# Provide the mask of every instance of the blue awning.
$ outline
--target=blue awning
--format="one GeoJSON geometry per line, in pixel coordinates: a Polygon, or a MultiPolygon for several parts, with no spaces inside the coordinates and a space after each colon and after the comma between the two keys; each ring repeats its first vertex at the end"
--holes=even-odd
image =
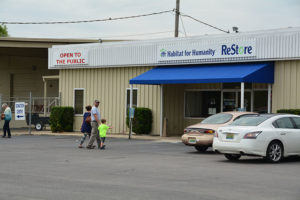
{"type": "Polygon", "coordinates": [[[204,83],[221,83],[236,82],[259,83],[274,83],[274,66],[273,62],[265,62],[263,63],[250,63],[228,64],[223,64],[183,66],[163,66],[157,67],[146,72],[130,80],[130,84],[147,84],[151,85],[170,84],[181,84],[204,83]]]}

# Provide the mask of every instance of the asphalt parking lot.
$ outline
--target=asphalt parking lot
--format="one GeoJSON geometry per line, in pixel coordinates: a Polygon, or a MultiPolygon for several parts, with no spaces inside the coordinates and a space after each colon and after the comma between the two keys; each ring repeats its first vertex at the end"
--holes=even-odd
{"type": "Polygon", "coordinates": [[[187,147],[180,143],[139,140],[132,140],[111,138],[107,140],[107,149],[103,151],[97,149],[91,150],[77,148],[76,140],[80,138],[73,136],[31,136],[25,135],[14,137],[10,139],[0,139],[0,199],[19,200],[61,199],[65,200],[86,199],[140,199],[144,200],[151,199],[167,199],[232,200],[300,200],[300,158],[291,158],[279,164],[268,164],[258,158],[245,157],[238,162],[229,162],[221,155],[209,151],[205,153],[196,153],[193,148],[187,147]]]}

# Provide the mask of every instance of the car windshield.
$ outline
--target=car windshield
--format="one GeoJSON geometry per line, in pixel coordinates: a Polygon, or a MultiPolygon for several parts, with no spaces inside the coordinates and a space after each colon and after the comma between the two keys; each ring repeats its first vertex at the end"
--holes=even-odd
{"type": "Polygon", "coordinates": [[[230,124],[230,125],[235,126],[257,126],[269,118],[269,116],[261,116],[253,115],[255,116],[251,116],[243,117],[239,119],[238,119],[230,124]]]}
{"type": "Polygon", "coordinates": [[[200,123],[205,124],[222,124],[226,123],[231,120],[233,116],[232,114],[225,113],[221,113],[219,114],[213,115],[205,119],[200,123]]]}

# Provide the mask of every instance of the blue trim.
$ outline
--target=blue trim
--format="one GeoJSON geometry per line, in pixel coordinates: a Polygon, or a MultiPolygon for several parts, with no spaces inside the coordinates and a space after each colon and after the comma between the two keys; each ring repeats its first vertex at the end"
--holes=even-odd
{"type": "Polygon", "coordinates": [[[201,65],[183,66],[163,66],[157,67],[146,72],[134,78],[129,81],[130,84],[147,84],[151,85],[170,84],[181,84],[204,83],[220,83],[237,82],[260,83],[274,83],[274,62],[265,62],[263,63],[250,63],[228,64],[201,65]]]}

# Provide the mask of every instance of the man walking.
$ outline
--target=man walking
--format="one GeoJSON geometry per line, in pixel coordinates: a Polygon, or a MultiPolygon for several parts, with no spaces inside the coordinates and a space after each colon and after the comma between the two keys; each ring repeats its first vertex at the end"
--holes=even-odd
{"type": "Polygon", "coordinates": [[[10,107],[5,103],[2,106],[2,107],[4,110],[4,120],[5,120],[3,128],[3,136],[1,137],[5,138],[6,136],[6,131],[8,134],[8,138],[11,138],[11,133],[9,125],[10,121],[11,121],[12,115],[10,107]]]}
{"type": "Polygon", "coordinates": [[[95,100],[94,102],[94,106],[92,107],[91,114],[91,125],[92,129],[91,131],[91,135],[90,139],[86,148],[88,149],[92,149],[96,146],[93,146],[93,144],[96,138],[97,142],[98,148],[100,148],[100,138],[99,134],[98,127],[100,124],[100,120],[101,118],[100,113],[98,109],[99,104],[100,104],[99,100],[95,100]]]}

